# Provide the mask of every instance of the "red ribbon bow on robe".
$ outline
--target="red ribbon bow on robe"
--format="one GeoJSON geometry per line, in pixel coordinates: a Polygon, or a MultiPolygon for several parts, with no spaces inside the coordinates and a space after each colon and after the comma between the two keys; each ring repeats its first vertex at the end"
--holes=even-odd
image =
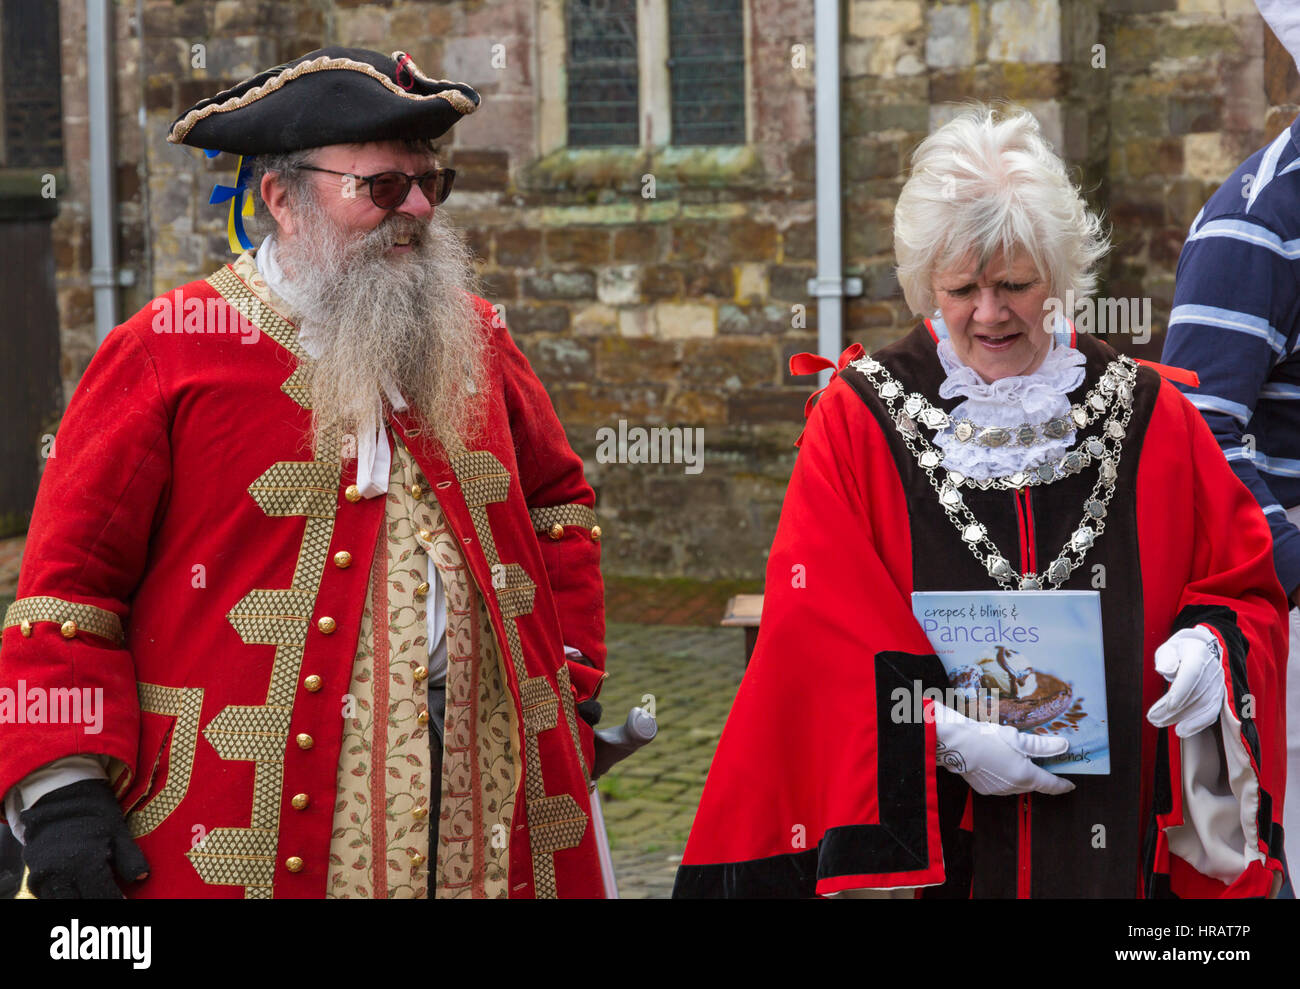
{"type": "Polygon", "coordinates": [[[791,356],[789,364],[791,376],[798,376],[816,373],[824,369],[831,369],[832,373],[827,385],[811,394],[804,405],[805,420],[809,417],[815,401],[837,375],[838,371],[842,370],[851,362],[864,356],[865,350],[861,343],[854,343],[842,352],[837,363],[819,354],[801,353],[791,356]]]}

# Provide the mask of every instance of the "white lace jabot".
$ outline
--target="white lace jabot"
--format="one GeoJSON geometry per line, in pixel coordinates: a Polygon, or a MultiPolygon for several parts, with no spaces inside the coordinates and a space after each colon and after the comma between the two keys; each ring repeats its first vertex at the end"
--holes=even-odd
{"type": "MultiPolygon", "coordinates": [[[[1039,425],[1050,419],[1068,415],[1071,404],[1068,395],[1084,382],[1086,358],[1076,349],[1055,343],[1036,372],[986,383],[978,373],[961,362],[947,337],[937,343],[937,355],[948,376],[939,389],[940,398],[966,398],[951,413],[954,421],[968,419],[980,426],[1016,427],[1024,424],[1039,425]]],[[[973,442],[959,442],[950,427],[936,435],[934,443],[944,451],[944,467],[978,480],[1014,473],[1062,457],[1074,442],[1075,432],[1072,427],[1061,439],[1046,439],[1033,446],[986,447],[973,442]]]]}

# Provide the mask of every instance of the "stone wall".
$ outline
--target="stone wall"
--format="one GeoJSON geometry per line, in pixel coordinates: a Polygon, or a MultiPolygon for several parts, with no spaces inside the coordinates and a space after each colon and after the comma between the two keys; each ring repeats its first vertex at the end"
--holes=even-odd
{"type": "MultiPolygon", "coordinates": [[[[259,70],[327,43],[407,50],[427,73],[468,82],[484,95],[480,110],[455,128],[445,150],[460,175],[446,212],[466,230],[481,260],[484,295],[496,303],[545,384],[598,492],[608,573],[671,576],[761,577],[812,381],[788,376],[789,355],[816,347],[816,307],[806,288],[815,271],[812,0],[747,0],[748,144],[731,148],[566,149],[556,123],[562,93],[562,6],[558,0],[455,0],[448,2],[145,0],[143,24],[135,24],[135,2],[118,3],[118,175],[123,263],[137,273],[138,286],[123,292],[123,317],[176,284],[204,275],[228,259],[224,210],[205,204],[213,182],[230,180],[235,161],[165,144],[167,126],[184,107],[259,70]],[[600,430],[617,428],[703,429],[704,467],[599,462],[600,430]]],[[[864,292],[845,306],[845,338],[877,348],[913,326],[892,273],[892,209],[912,147],[961,100],[1006,98],[1030,107],[1071,164],[1092,203],[1113,223],[1115,246],[1102,293],[1151,297],[1157,330],[1167,317],[1178,250],[1195,210],[1240,160],[1295,115],[1296,77],[1284,52],[1268,55],[1267,32],[1249,0],[983,0],[967,3],[842,0],[845,269],[863,277],[864,292]]],[[[63,0],[69,188],[56,229],[66,377],[71,388],[93,350],[85,192],[84,4],[63,0]]],[[[1158,358],[1158,336],[1140,354],[1158,358]]]]}

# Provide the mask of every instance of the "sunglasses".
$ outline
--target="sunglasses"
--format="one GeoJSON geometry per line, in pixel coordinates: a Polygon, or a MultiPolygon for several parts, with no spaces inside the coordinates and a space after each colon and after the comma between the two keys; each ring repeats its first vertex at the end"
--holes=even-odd
{"type": "Polygon", "coordinates": [[[310,165],[298,165],[297,169],[344,176],[369,185],[371,199],[376,207],[386,210],[396,209],[406,200],[413,183],[418,182],[425,197],[433,205],[443,204],[450,194],[456,173],[454,169],[440,167],[419,175],[411,175],[398,171],[388,171],[365,176],[335,171],[310,165]]]}

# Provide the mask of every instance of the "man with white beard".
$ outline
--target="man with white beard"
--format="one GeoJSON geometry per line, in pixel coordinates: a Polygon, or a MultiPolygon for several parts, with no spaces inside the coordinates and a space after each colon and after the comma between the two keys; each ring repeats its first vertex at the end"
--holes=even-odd
{"type": "MultiPolygon", "coordinates": [[[[490,303],[473,294],[472,252],[439,213],[455,175],[437,162],[431,143],[479,103],[471,87],[425,76],[407,55],[329,47],[268,70],[190,109],[172,125],[169,141],[256,157],[257,188],[274,229],[261,245],[205,279],[163,295],[109,335],[85,374],[64,418],[36,503],[16,600],[5,617],[0,687],[103,689],[102,731],[38,722],[0,724],[0,787],[38,895],[149,897],[547,897],[603,895],[589,793],[598,692],[605,673],[603,599],[593,493],[541,386],[490,303]]],[[[239,193],[231,203],[231,239],[243,241],[239,193]]]]}

